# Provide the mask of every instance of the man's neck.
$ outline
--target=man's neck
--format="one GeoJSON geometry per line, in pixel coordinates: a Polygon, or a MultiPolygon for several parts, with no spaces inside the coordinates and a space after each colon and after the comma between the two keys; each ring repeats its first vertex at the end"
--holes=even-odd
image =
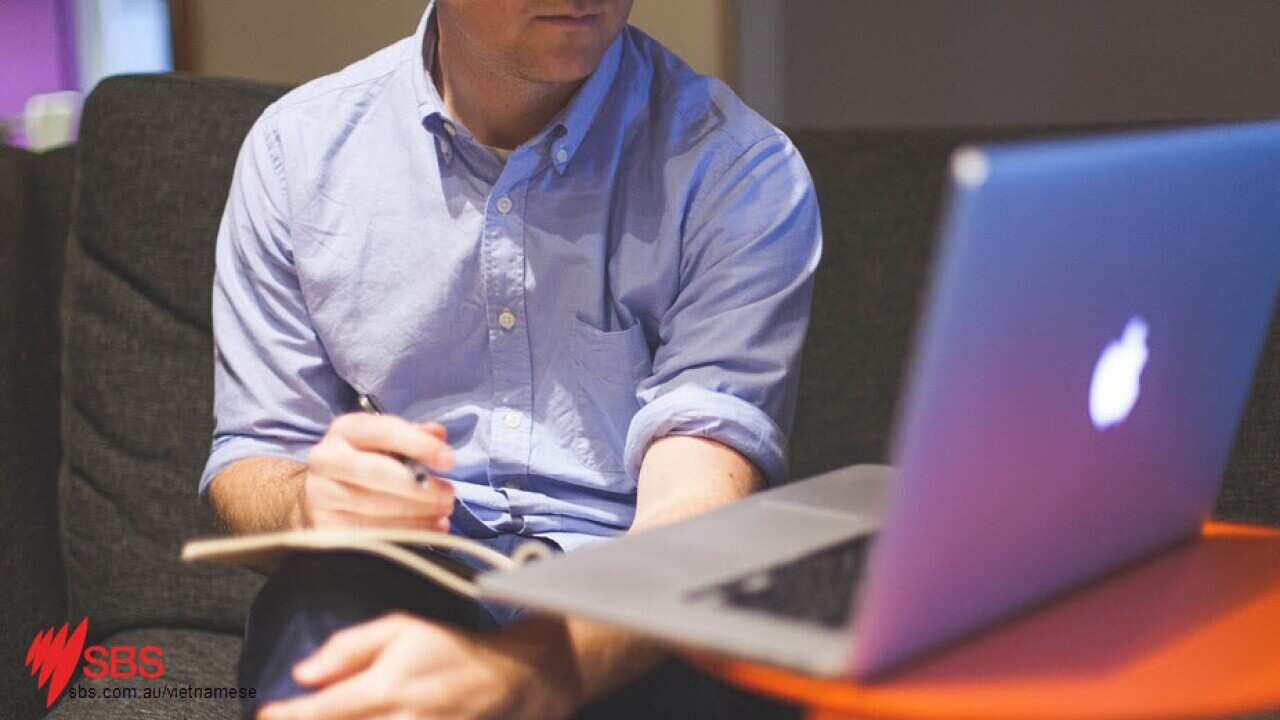
{"type": "Polygon", "coordinates": [[[431,66],[431,80],[436,86],[450,115],[463,124],[480,143],[498,148],[514,149],[538,133],[569,101],[582,84],[583,80],[567,83],[543,83],[531,81],[498,70],[470,52],[465,42],[451,42],[446,33],[438,31],[434,61],[431,66]]]}

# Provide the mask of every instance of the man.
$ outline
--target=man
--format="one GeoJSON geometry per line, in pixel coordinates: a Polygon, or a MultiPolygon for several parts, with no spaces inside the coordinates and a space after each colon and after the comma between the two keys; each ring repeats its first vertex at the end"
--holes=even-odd
{"type": "MultiPolygon", "coordinates": [[[[626,25],[631,0],[441,0],[428,8],[414,36],[290,93],[264,112],[244,143],[219,235],[214,300],[217,429],[201,489],[233,532],[340,526],[447,528],[505,551],[530,538],[561,550],[693,515],[784,478],[786,437],[793,413],[798,360],[821,243],[817,206],[805,166],[789,141],[715,80],[699,76],[654,41],[626,25]],[[419,460],[436,475],[420,487],[396,456],[419,460]],[[358,393],[374,400],[384,415],[356,414],[358,393]]],[[[654,668],[662,652],[641,638],[576,619],[558,620],[456,598],[373,558],[337,554],[297,558],[270,577],[249,615],[240,679],[269,701],[258,717],[566,717],[601,699],[654,668]]]]}

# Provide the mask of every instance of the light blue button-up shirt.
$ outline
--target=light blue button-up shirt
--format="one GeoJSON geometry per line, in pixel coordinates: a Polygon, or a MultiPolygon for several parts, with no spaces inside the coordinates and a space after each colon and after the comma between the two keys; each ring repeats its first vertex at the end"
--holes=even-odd
{"type": "Polygon", "coordinates": [[[563,112],[503,162],[449,115],[427,72],[435,49],[435,24],[429,7],[414,36],[287,94],[263,113],[243,144],[218,237],[213,302],[216,430],[200,490],[227,464],[252,455],[303,460],[335,416],[355,410],[357,393],[371,394],[384,412],[444,423],[456,455],[454,531],[480,538],[509,533],[543,536],[566,548],[626,531],[633,519],[639,468],[651,440],[670,434],[704,435],[734,448],[755,463],[772,483],[784,479],[800,352],[807,325],[812,279],[822,249],[819,214],[807,168],[789,140],[714,79],[699,75],[638,29],[624,29],[563,112]]]}

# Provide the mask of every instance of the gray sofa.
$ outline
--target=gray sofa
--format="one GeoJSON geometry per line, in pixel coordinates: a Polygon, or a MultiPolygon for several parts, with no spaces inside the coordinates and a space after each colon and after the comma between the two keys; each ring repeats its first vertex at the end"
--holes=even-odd
{"type": "MultiPolygon", "coordinates": [[[[89,616],[89,643],[163,646],[167,685],[231,686],[245,610],[262,578],[244,570],[181,566],[176,555],[183,538],[221,532],[208,509],[195,496],[195,485],[210,443],[212,386],[209,304],[215,235],[239,143],[255,118],[284,88],[240,82],[163,76],[110,78],[87,102],[78,147],[37,155],[7,149],[0,153],[0,429],[0,610],[0,718],[36,718],[47,712],[22,661],[36,630],[89,616]]],[[[800,477],[853,462],[884,461],[886,437],[933,239],[946,155],[959,141],[1039,133],[1037,129],[942,131],[791,132],[813,171],[821,204],[828,248],[819,274],[792,449],[793,475],[800,477]]],[[[1280,444],[1280,332],[1272,332],[1217,511],[1224,518],[1280,525],[1280,444]]],[[[51,717],[233,717],[237,706],[229,701],[81,700],[64,698],[51,717]]]]}

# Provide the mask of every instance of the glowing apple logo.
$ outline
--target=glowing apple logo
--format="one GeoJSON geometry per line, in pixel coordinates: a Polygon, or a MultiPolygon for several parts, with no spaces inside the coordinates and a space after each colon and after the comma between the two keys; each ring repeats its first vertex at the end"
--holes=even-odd
{"type": "Polygon", "coordinates": [[[1103,430],[1125,420],[1137,402],[1140,392],[1140,376],[1150,355],[1147,344],[1148,326],[1142,318],[1135,316],[1128,321],[1120,338],[1109,342],[1099,357],[1092,376],[1089,398],[1090,417],[1097,430],[1103,430]]]}

